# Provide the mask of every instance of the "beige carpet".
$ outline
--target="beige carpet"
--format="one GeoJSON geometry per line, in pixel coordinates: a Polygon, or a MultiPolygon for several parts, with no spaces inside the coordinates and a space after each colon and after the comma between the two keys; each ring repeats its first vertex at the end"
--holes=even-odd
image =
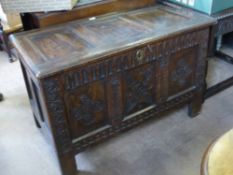
{"type": "MultiPolygon", "coordinates": [[[[119,136],[109,140],[78,155],[77,161],[81,175],[199,175],[201,158],[205,150],[211,141],[233,127],[233,87],[206,101],[202,112],[198,118],[191,119],[187,116],[185,108],[165,116],[159,120],[148,122],[119,136]]],[[[18,61],[10,65],[4,53],[0,53],[0,91],[5,95],[5,101],[0,103],[0,175],[60,175],[59,168],[51,152],[51,148],[46,142],[39,131],[35,127],[18,61]]]]}

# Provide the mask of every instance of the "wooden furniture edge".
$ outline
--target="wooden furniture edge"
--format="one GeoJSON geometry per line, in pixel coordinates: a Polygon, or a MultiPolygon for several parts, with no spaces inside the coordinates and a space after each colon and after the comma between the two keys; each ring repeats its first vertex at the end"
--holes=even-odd
{"type": "Polygon", "coordinates": [[[29,15],[29,18],[33,16],[34,17],[33,22],[33,27],[38,28],[49,26],[66,22],[83,18],[96,16],[117,11],[129,10],[134,9],[140,8],[148,6],[155,4],[156,0],[135,0],[138,2],[132,2],[132,0],[106,0],[106,2],[97,2],[92,4],[80,6],[81,7],[77,7],[70,11],[57,12],[47,13],[49,14],[39,13],[26,13],[25,16],[29,15]]]}

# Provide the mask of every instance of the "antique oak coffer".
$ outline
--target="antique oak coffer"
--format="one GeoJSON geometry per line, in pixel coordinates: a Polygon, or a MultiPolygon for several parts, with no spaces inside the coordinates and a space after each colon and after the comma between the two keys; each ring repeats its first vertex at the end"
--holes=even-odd
{"type": "Polygon", "coordinates": [[[26,84],[36,123],[54,145],[63,175],[73,175],[77,173],[75,155],[88,147],[138,124],[152,117],[156,117],[160,112],[168,110],[182,104],[189,104],[189,116],[196,116],[201,109],[203,92],[205,85],[206,57],[209,33],[209,28],[215,21],[211,18],[183,8],[177,8],[162,4],[135,10],[108,14],[91,18],[75,21],[52,27],[16,34],[11,38],[14,46],[18,51],[26,84]]]}

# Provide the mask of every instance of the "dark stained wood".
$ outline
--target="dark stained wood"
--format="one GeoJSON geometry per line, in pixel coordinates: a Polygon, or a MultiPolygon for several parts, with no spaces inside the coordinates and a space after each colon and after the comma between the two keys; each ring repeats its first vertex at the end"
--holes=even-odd
{"type": "Polygon", "coordinates": [[[227,9],[221,12],[217,13],[213,15],[212,16],[212,17],[217,19],[218,21],[215,31],[215,36],[223,35],[228,33],[231,32],[232,32],[233,24],[233,8],[228,8],[230,9],[227,9]]]}
{"type": "Polygon", "coordinates": [[[178,9],[162,5],[157,5],[148,8],[99,16],[94,19],[85,19],[56,26],[23,33],[12,36],[12,41],[19,54],[31,104],[37,126],[46,133],[55,146],[61,169],[64,175],[74,175],[76,171],[74,155],[85,149],[121,132],[133,127],[138,124],[163,112],[182,104],[189,104],[189,115],[193,117],[200,113],[205,85],[206,59],[208,47],[209,27],[216,21],[203,15],[182,8],[178,9]]]}
{"type": "MultiPolygon", "coordinates": [[[[160,40],[160,41],[172,33],[179,34],[191,27],[196,28],[200,27],[204,28],[210,24],[211,19],[199,14],[195,14],[195,16],[187,10],[177,10],[159,5],[157,6],[140,10],[124,13],[120,13],[112,15],[100,16],[93,20],[86,19],[68,23],[67,25],[61,25],[40,30],[23,33],[17,35],[13,39],[17,48],[24,58],[24,62],[29,65],[34,74],[39,78],[48,76],[56,72],[63,71],[65,69],[77,66],[82,66],[94,62],[101,57],[106,59],[106,55],[116,55],[119,51],[123,52],[142,44],[140,43],[148,43],[153,45],[153,40],[160,40]],[[23,51],[27,49],[27,53],[23,51]]],[[[137,54],[134,50],[132,54],[137,54]]],[[[150,49],[144,45],[145,48],[150,49]]]]}
{"type": "Polygon", "coordinates": [[[5,31],[1,21],[0,19],[0,50],[1,50],[5,51],[8,55],[9,61],[11,62],[15,61],[14,57],[16,57],[16,56],[9,41],[9,35],[22,31],[22,27],[20,26],[13,27],[6,30],[5,31]]]}
{"type": "Polygon", "coordinates": [[[3,95],[4,94],[0,93],[0,101],[4,100],[3,99],[3,95]]]}
{"type": "Polygon", "coordinates": [[[8,36],[4,31],[3,26],[1,20],[0,21],[0,46],[1,50],[4,50],[8,55],[10,63],[11,62],[13,62],[12,58],[10,57],[12,57],[10,47],[8,41],[8,36]]]}
{"type": "Polygon", "coordinates": [[[233,86],[233,77],[231,77],[227,79],[223,81],[222,81],[219,83],[213,86],[208,88],[206,93],[205,94],[205,99],[212,97],[214,95],[215,95],[220,92],[228,88],[233,86]]]}
{"type": "Polygon", "coordinates": [[[119,11],[125,11],[143,7],[150,6],[156,3],[156,0],[102,0],[102,1],[94,3],[89,4],[81,5],[78,4],[73,10],[69,11],[58,12],[42,13],[29,13],[23,14],[22,18],[23,24],[24,22],[25,29],[29,30],[35,28],[40,28],[53,25],[75,20],[90,17],[96,16],[108,13],[119,11]]]}

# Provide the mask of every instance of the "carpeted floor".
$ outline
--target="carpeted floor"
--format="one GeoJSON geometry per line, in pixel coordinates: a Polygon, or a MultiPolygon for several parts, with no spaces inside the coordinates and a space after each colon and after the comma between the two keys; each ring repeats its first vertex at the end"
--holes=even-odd
{"type": "MultiPolygon", "coordinates": [[[[109,140],[80,154],[76,157],[80,175],[200,175],[200,163],[204,152],[207,147],[214,139],[233,127],[233,88],[230,88],[206,101],[203,107],[202,113],[196,118],[192,119],[188,117],[185,108],[166,115],[160,119],[148,122],[119,136],[109,140]]],[[[0,103],[0,175],[60,175],[59,167],[53,156],[51,149],[35,126],[29,104],[18,61],[10,65],[4,53],[0,53],[0,91],[5,95],[5,100],[0,103]]],[[[232,68],[230,66],[226,71],[233,74],[232,68]]],[[[216,62],[214,59],[210,66],[214,66],[216,62]]],[[[215,80],[211,79],[212,84],[215,80]]],[[[210,71],[214,71],[211,67],[210,71]]]]}

